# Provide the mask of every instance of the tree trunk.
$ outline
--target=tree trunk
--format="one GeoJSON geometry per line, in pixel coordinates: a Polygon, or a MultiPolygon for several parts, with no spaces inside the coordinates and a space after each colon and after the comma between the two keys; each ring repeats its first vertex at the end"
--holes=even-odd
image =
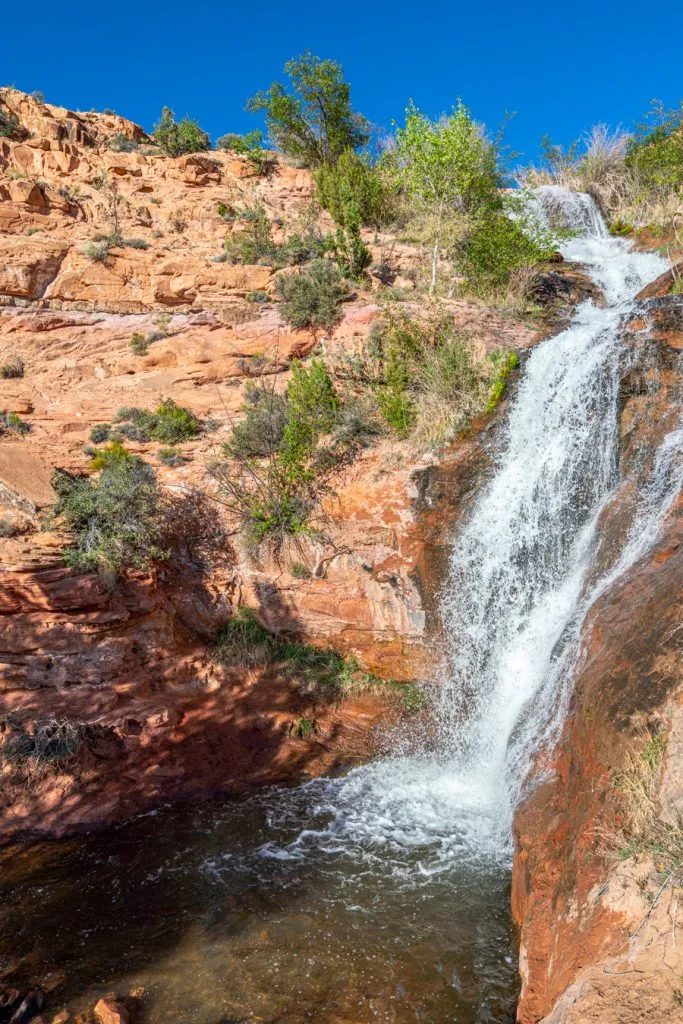
{"type": "Polygon", "coordinates": [[[438,211],[435,232],[435,240],[432,255],[432,269],[429,293],[431,296],[435,293],[437,281],[437,271],[439,252],[440,230],[442,215],[442,204],[440,204],[438,211]]]}

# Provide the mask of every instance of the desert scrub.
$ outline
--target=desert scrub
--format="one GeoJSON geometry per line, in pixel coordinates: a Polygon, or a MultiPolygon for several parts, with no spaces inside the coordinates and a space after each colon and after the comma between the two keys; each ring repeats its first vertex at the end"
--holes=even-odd
{"type": "Polygon", "coordinates": [[[379,690],[393,685],[361,669],[354,657],[346,658],[334,649],[317,648],[312,645],[274,635],[262,626],[251,609],[240,607],[218,636],[214,651],[215,660],[227,668],[237,668],[261,666],[276,666],[291,680],[304,695],[322,702],[336,702],[355,693],[379,690]]]}
{"type": "Polygon", "coordinates": [[[110,138],[107,143],[107,147],[111,152],[124,153],[135,152],[138,148],[138,144],[133,140],[121,133],[117,133],[110,138]]]}
{"type": "Polygon", "coordinates": [[[12,538],[18,534],[19,530],[16,524],[5,518],[0,518],[0,538],[12,538]]]}
{"type": "Polygon", "coordinates": [[[144,442],[154,440],[167,445],[175,445],[192,439],[200,433],[201,425],[199,421],[189,409],[177,405],[171,398],[162,401],[155,411],[150,411],[137,407],[123,407],[116,413],[117,433],[129,439],[144,442]]]}
{"type": "Polygon", "coordinates": [[[185,458],[172,448],[161,448],[157,453],[157,460],[163,465],[169,468],[177,468],[185,464],[185,458]]]}
{"type": "Polygon", "coordinates": [[[53,477],[53,485],[58,497],[53,513],[73,535],[73,542],[64,553],[67,564],[80,571],[96,571],[105,583],[112,583],[129,570],[147,570],[152,563],[168,557],[163,545],[166,505],[151,467],[116,442],[96,452],[91,467],[100,474],[95,478],[73,476],[58,470],[53,477]]]}
{"type": "Polygon", "coordinates": [[[0,413],[0,437],[4,434],[8,434],[26,435],[32,430],[31,426],[23,420],[18,414],[11,412],[0,413]]]}
{"type": "Polygon", "coordinates": [[[453,437],[485,406],[492,374],[492,364],[477,359],[467,335],[456,329],[450,313],[435,305],[419,318],[400,309],[386,310],[370,337],[366,352],[366,376],[373,384],[386,425],[399,437],[414,436],[419,443],[436,444],[453,437]]]}
{"type": "Polygon", "coordinates": [[[292,366],[292,373],[285,394],[277,393],[269,384],[252,385],[247,389],[242,421],[235,426],[223,452],[229,460],[213,467],[225,504],[245,529],[248,537],[255,543],[268,537],[279,543],[287,536],[297,536],[307,531],[309,518],[315,506],[321,480],[315,465],[316,447],[321,436],[333,430],[340,408],[340,401],[324,363],[314,358],[308,367],[296,362],[292,366]]]}
{"type": "Polygon", "coordinates": [[[129,346],[134,355],[143,355],[147,354],[149,347],[149,342],[143,334],[139,332],[134,332],[129,342],[129,346]]]}
{"type": "Polygon", "coordinates": [[[655,899],[655,891],[661,892],[668,883],[680,885],[683,865],[683,823],[679,820],[673,824],[660,818],[658,794],[666,742],[664,734],[641,727],[636,741],[627,752],[621,768],[611,773],[614,791],[623,824],[620,830],[602,835],[608,851],[622,860],[652,858],[654,869],[643,885],[645,897],[648,901],[655,899]]]}
{"type": "Polygon", "coordinates": [[[2,761],[20,773],[26,781],[66,770],[75,763],[84,746],[85,740],[85,726],[66,717],[47,717],[38,720],[28,728],[24,724],[11,720],[7,723],[9,727],[9,734],[2,748],[2,761]]]}
{"type": "Polygon", "coordinates": [[[331,241],[310,224],[303,231],[292,233],[282,244],[276,244],[272,237],[272,225],[265,207],[260,203],[235,209],[219,202],[218,207],[219,214],[239,226],[240,231],[225,240],[222,261],[249,265],[265,265],[278,269],[304,264],[322,256],[331,249],[331,241]]]}
{"type": "Polygon", "coordinates": [[[111,425],[107,423],[100,423],[98,424],[94,424],[90,431],[89,436],[90,440],[96,444],[99,444],[109,440],[112,430],[111,425]]]}
{"type": "Polygon", "coordinates": [[[25,369],[24,362],[19,356],[11,356],[6,363],[0,365],[0,377],[4,379],[23,378],[25,369]]]}
{"type": "Polygon", "coordinates": [[[337,323],[341,316],[341,303],[350,297],[350,290],[344,281],[338,268],[328,261],[320,259],[314,261],[309,267],[299,273],[278,280],[277,285],[278,294],[281,299],[281,314],[286,323],[298,329],[329,330],[337,323]]]}

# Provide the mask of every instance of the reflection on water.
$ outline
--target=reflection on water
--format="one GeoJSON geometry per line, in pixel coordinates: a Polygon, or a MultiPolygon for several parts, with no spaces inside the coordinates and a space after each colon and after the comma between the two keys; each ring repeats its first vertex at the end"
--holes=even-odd
{"type": "MultiPolygon", "coordinates": [[[[364,842],[362,850],[319,844],[300,856],[287,849],[304,827],[324,830],[330,814],[312,800],[310,786],[292,790],[272,790],[238,803],[167,809],[97,835],[2,854],[0,968],[37,980],[48,970],[64,969],[68,980],[51,999],[53,1008],[68,1004],[75,1012],[92,1006],[100,994],[143,986],[146,1023],[220,1024],[231,1021],[308,1022],[505,1022],[514,1020],[516,972],[508,904],[509,873],[506,865],[476,864],[457,858],[437,874],[420,869],[428,850],[413,846],[401,853],[394,844],[364,842]]],[[[346,783],[338,780],[313,784],[314,790],[346,783]]]]}

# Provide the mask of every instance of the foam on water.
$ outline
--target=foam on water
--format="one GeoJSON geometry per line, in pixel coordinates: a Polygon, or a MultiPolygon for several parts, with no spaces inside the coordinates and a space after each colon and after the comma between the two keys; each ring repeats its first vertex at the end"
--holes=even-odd
{"type": "Polygon", "coordinates": [[[341,779],[317,780],[300,789],[295,813],[274,800],[273,820],[291,813],[310,819],[294,842],[282,847],[270,842],[261,850],[263,856],[301,858],[314,851],[352,853],[414,883],[455,866],[459,861],[510,857],[511,814],[538,748],[553,742],[562,719],[585,615],[608,584],[647,552],[677,491],[672,465],[681,437],[672,435],[659,452],[650,490],[644,495],[629,538],[617,562],[584,592],[597,543],[597,521],[617,482],[619,380],[626,366],[621,326],[638,291],[669,264],[659,255],[633,252],[628,242],[611,237],[592,198],[553,187],[537,189],[531,201],[537,217],[571,228],[574,234],[562,247],[566,256],[584,264],[607,298],[605,308],[588,301],[578,306],[571,327],[537,346],[526,361],[521,382],[496,444],[499,453],[493,477],[480,493],[453,547],[449,583],[441,599],[451,648],[441,677],[432,688],[436,732],[429,749],[392,757],[358,768],[341,779]]]}

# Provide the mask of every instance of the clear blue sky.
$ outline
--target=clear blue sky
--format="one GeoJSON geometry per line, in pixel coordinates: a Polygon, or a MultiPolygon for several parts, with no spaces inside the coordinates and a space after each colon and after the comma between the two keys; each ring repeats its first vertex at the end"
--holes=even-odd
{"type": "Polygon", "coordinates": [[[628,0],[601,0],[580,4],[533,0],[521,5],[493,0],[394,0],[386,3],[296,0],[220,3],[147,0],[58,4],[35,0],[31,3],[9,3],[3,12],[0,84],[12,84],[25,91],[41,90],[48,101],[79,109],[110,107],[151,129],[164,103],[199,120],[213,138],[227,131],[244,131],[258,126],[258,119],[244,112],[245,99],[280,76],[284,61],[306,49],[341,62],[351,83],[354,106],[374,122],[387,128],[393,119],[399,120],[409,98],[428,114],[435,117],[461,97],[477,117],[495,129],[506,110],[517,112],[505,139],[528,160],[537,157],[539,139],[545,131],[564,144],[598,121],[628,126],[646,112],[650,99],[659,98],[671,106],[683,97],[683,4],[648,6],[628,0]]]}

